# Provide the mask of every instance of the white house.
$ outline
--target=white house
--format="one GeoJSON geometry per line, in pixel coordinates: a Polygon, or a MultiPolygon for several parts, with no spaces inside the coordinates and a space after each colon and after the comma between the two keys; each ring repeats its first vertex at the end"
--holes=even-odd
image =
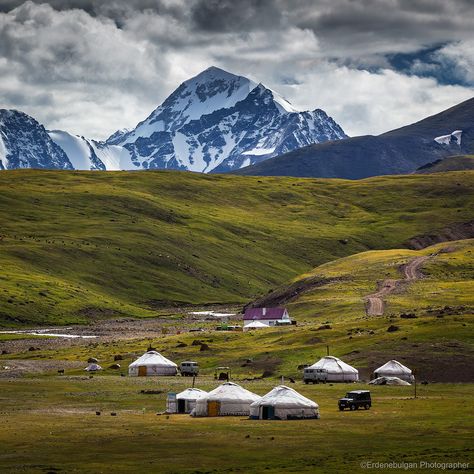
{"type": "Polygon", "coordinates": [[[288,312],[286,308],[275,307],[273,308],[253,308],[245,310],[244,319],[244,325],[254,322],[259,322],[268,326],[274,326],[282,324],[291,324],[291,320],[288,312]]]}

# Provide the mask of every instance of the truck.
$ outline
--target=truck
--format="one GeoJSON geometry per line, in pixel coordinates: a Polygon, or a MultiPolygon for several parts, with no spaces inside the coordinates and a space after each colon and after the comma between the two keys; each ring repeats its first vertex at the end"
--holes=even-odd
{"type": "Polygon", "coordinates": [[[357,410],[360,408],[364,408],[366,410],[370,409],[371,405],[371,396],[370,391],[366,390],[355,390],[347,393],[345,397],[339,399],[338,404],[339,410],[342,411],[347,408],[352,411],[357,410]]]}
{"type": "Polygon", "coordinates": [[[179,367],[180,372],[182,376],[197,376],[199,372],[199,367],[197,362],[193,361],[182,361],[179,367]]]}
{"type": "Polygon", "coordinates": [[[328,374],[326,370],[324,369],[317,369],[311,368],[307,367],[309,368],[304,368],[303,379],[304,383],[307,384],[311,383],[315,384],[322,383],[326,383],[328,378],[328,374]]]}

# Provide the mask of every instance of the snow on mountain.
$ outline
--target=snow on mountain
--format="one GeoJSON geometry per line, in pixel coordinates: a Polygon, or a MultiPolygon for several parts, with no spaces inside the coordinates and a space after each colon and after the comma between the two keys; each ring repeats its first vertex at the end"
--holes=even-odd
{"type": "Polygon", "coordinates": [[[33,168],[73,169],[73,168],[65,152],[56,144],[51,139],[43,126],[34,119],[21,111],[14,110],[0,109],[0,169],[33,168]]]}
{"type": "Polygon", "coordinates": [[[341,127],[321,110],[300,112],[276,92],[241,76],[235,75],[215,67],[211,67],[183,83],[147,118],[131,130],[124,129],[116,132],[105,142],[95,141],[58,130],[48,132],[32,117],[17,111],[0,111],[0,168],[13,168],[30,167],[63,169],[96,170],[174,169],[201,172],[225,172],[251,165],[274,156],[308,145],[347,137],[341,127]]]}
{"type": "Polygon", "coordinates": [[[130,154],[128,150],[120,146],[114,145],[110,145],[100,142],[73,135],[67,132],[58,130],[48,132],[52,140],[65,151],[75,170],[125,170],[136,169],[139,165],[132,162],[130,158],[130,154]]]}
{"type": "Polygon", "coordinates": [[[150,169],[176,169],[203,172],[224,172],[246,166],[306,145],[345,138],[345,134],[339,125],[321,110],[299,112],[277,93],[244,77],[232,74],[215,67],[211,67],[182,84],[145,120],[133,130],[125,133],[117,132],[107,140],[108,144],[121,145],[130,151],[133,162],[150,169]]]}
{"type": "Polygon", "coordinates": [[[433,139],[438,143],[444,145],[449,145],[454,144],[461,145],[462,131],[463,130],[456,130],[451,133],[452,134],[439,136],[433,139]]]}

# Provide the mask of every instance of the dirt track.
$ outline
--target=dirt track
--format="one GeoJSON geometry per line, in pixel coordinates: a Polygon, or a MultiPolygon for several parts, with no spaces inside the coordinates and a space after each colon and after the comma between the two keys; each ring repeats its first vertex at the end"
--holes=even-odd
{"type": "Polygon", "coordinates": [[[432,255],[429,256],[423,256],[412,258],[407,264],[400,267],[403,277],[403,279],[388,279],[379,283],[379,288],[377,292],[367,296],[366,299],[366,314],[372,316],[379,316],[384,314],[384,303],[383,298],[397,290],[404,282],[411,282],[424,277],[420,269],[426,260],[432,257],[432,255]]]}

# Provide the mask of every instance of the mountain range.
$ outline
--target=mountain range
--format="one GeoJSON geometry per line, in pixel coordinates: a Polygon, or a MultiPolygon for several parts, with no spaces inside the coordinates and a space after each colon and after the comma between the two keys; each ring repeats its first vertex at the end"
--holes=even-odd
{"type": "Polygon", "coordinates": [[[0,110],[0,169],[35,168],[92,170],[121,170],[164,169],[185,170],[201,172],[226,172],[258,163],[269,158],[308,145],[347,137],[341,127],[322,110],[300,112],[276,92],[245,77],[232,74],[216,67],[211,67],[180,85],[162,104],[132,130],[119,130],[105,141],[96,141],[60,130],[46,131],[44,127],[33,118],[17,110],[0,110]]]}
{"type": "Polygon", "coordinates": [[[237,171],[240,174],[260,176],[279,176],[343,178],[350,179],[359,179],[376,175],[403,174],[415,172],[419,167],[452,155],[470,154],[474,153],[474,97],[442,112],[410,125],[375,136],[361,136],[307,146],[237,171]]]}

